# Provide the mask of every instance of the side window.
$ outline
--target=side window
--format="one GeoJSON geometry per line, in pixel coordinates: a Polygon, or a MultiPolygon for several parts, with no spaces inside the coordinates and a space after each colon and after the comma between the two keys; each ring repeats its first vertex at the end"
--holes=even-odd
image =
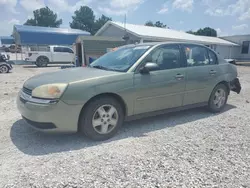
{"type": "Polygon", "coordinates": [[[250,41],[244,41],[243,40],[242,49],[241,53],[244,54],[248,54],[249,49],[250,41]]]}
{"type": "Polygon", "coordinates": [[[210,50],[208,50],[209,57],[210,63],[210,64],[215,65],[213,64],[217,64],[217,57],[215,53],[210,50]]]}
{"type": "Polygon", "coordinates": [[[75,53],[69,48],[63,48],[63,52],[71,53],[75,53]]]}
{"type": "Polygon", "coordinates": [[[169,45],[167,46],[163,46],[156,49],[152,51],[146,59],[146,62],[153,62],[157,64],[158,64],[160,70],[173,69],[182,67],[181,66],[181,61],[180,54],[180,50],[178,45],[169,45]]]}
{"type": "Polygon", "coordinates": [[[184,45],[184,49],[187,61],[187,66],[189,67],[196,66],[200,66],[209,65],[209,60],[207,50],[205,47],[193,45],[184,45]]]}
{"type": "Polygon", "coordinates": [[[63,52],[61,47],[54,47],[54,52],[63,52]]]}

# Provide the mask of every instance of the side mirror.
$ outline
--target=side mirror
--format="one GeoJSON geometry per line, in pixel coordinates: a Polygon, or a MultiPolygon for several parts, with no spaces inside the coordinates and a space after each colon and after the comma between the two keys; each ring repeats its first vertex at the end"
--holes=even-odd
{"type": "Polygon", "coordinates": [[[149,74],[150,70],[151,71],[159,70],[159,66],[155,63],[151,62],[147,62],[149,63],[146,63],[144,67],[141,68],[139,72],[142,74],[149,74]]]}

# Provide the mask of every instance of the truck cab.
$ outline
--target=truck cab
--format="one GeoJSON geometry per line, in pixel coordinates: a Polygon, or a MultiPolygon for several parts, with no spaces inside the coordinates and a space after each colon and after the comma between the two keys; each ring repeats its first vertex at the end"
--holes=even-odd
{"type": "Polygon", "coordinates": [[[66,64],[74,62],[74,52],[71,47],[65,46],[56,46],[52,45],[45,49],[41,50],[29,51],[27,55],[26,61],[29,61],[35,64],[39,67],[44,67],[48,65],[49,64],[66,64]]]}

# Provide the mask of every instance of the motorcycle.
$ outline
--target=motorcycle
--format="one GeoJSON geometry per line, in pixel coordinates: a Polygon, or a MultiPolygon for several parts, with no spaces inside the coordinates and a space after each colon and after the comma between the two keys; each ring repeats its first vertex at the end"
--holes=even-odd
{"type": "Polygon", "coordinates": [[[0,54],[0,73],[7,73],[11,70],[12,70],[13,67],[12,66],[8,61],[9,59],[8,55],[4,54],[0,54]]]}

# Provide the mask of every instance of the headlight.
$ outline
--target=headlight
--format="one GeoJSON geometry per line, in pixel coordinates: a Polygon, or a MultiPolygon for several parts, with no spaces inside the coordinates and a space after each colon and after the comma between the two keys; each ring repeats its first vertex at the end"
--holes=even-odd
{"type": "Polygon", "coordinates": [[[32,97],[42,98],[49,99],[56,99],[60,98],[63,93],[65,90],[67,86],[67,84],[63,84],[59,83],[57,84],[49,84],[40,86],[36,88],[32,91],[32,97]]]}

